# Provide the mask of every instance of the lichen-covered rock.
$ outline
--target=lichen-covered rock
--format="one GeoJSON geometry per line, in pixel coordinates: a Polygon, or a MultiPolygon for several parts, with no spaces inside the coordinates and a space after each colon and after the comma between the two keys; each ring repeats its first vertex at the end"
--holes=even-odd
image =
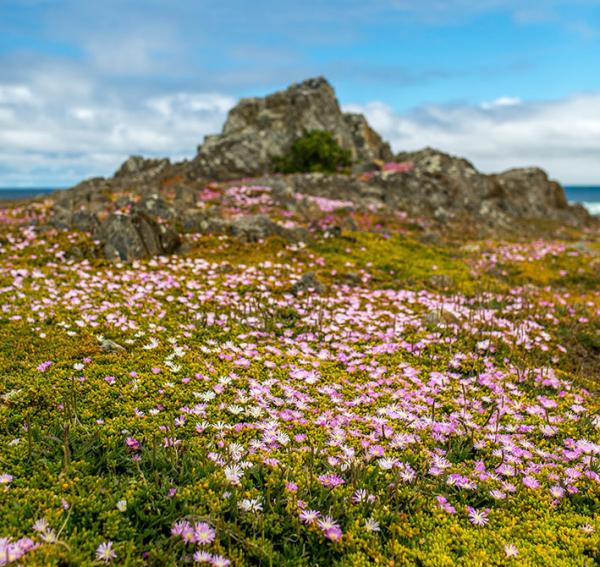
{"type": "Polygon", "coordinates": [[[130,260],[138,258],[145,258],[157,255],[173,253],[181,243],[180,237],[171,228],[159,224],[149,216],[139,212],[135,212],[131,214],[111,214],[101,225],[98,231],[98,238],[102,242],[105,256],[109,259],[118,260],[130,260]]]}
{"type": "Polygon", "coordinates": [[[119,168],[115,173],[114,178],[121,178],[135,176],[139,177],[141,176],[150,177],[156,175],[169,167],[170,163],[169,159],[150,159],[137,155],[133,156],[130,156],[119,168]]]}
{"type": "Polygon", "coordinates": [[[133,205],[133,210],[144,213],[162,220],[172,220],[175,216],[175,211],[166,201],[156,194],[152,194],[151,196],[145,197],[133,205]]]}
{"type": "Polygon", "coordinates": [[[273,158],[282,156],[288,151],[294,141],[311,130],[323,130],[331,132],[340,146],[350,151],[355,161],[369,161],[375,159],[391,159],[392,155],[390,148],[368,124],[363,116],[356,114],[344,114],[341,110],[332,87],[324,78],[310,79],[263,98],[244,99],[230,111],[221,135],[207,136],[199,149],[193,165],[204,175],[213,179],[232,179],[238,177],[260,175],[270,170],[273,158]]]}
{"type": "Polygon", "coordinates": [[[70,221],[71,226],[75,229],[93,234],[99,229],[100,223],[96,214],[85,210],[80,210],[72,214],[70,221]]]}
{"type": "MultiPolygon", "coordinates": [[[[267,218],[232,220],[225,203],[212,203],[218,210],[215,214],[204,209],[199,196],[211,181],[236,180],[244,186],[252,176],[252,185],[263,185],[271,189],[267,198],[279,211],[254,208],[252,212],[265,213],[281,220],[280,210],[295,215],[311,230],[319,229],[321,199],[303,199],[303,195],[353,203],[354,210],[370,211],[386,209],[390,215],[402,211],[432,227],[443,228],[455,224],[478,233],[514,230],[516,221],[547,220],[566,225],[579,226],[595,222],[582,206],[568,204],[561,186],[537,168],[514,169],[495,175],[481,174],[469,161],[429,148],[393,156],[389,146],[369,125],[362,115],[342,112],[331,85],[322,77],[308,80],[262,98],[244,99],[230,112],[221,134],[207,137],[194,160],[171,164],[168,159],[146,159],[136,155],[128,158],[111,179],[94,178],[52,196],[55,204],[48,221],[49,226],[66,229],[75,227],[95,234],[95,217],[103,218],[120,211],[133,211],[171,224],[184,232],[230,234],[251,242],[273,235],[279,235],[291,240],[304,240],[307,235],[299,229],[289,230],[267,218]],[[355,163],[351,175],[309,173],[277,176],[271,172],[273,158],[284,155],[296,139],[312,130],[329,130],[341,146],[351,151],[355,163]]],[[[127,226],[122,228],[130,237],[126,246],[115,236],[120,246],[106,245],[112,256],[123,256],[118,250],[131,250],[134,255],[165,252],[153,232],[142,223],[140,230],[127,226]],[[147,253],[133,235],[147,232],[147,253]]],[[[163,235],[169,249],[177,239],[172,235],[163,235]]]]}
{"type": "Polygon", "coordinates": [[[574,225],[589,222],[591,216],[581,207],[569,205],[562,187],[557,182],[550,180],[545,172],[538,168],[527,168],[513,169],[499,174],[489,175],[481,173],[469,161],[429,148],[417,152],[398,154],[396,160],[412,162],[413,166],[411,171],[388,176],[383,182],[387,202],[422,201],[423,211],[439,218],[447,219],[461,213],[487,220],[493,226],[509,226],[513,219],[546,219],[559,221],[574,225]]]}

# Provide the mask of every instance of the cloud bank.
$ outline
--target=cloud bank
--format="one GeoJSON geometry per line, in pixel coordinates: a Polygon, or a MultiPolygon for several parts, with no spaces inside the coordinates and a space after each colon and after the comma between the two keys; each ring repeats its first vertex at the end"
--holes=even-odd
{"type": "MultiPolygon", "coordinates": [[[[61,83],[42,79],[30,84],[0,84],[0,176],[5,186],[69,185],[89,176],[110,175],[128,155],[137,153],[149,156],[167,156],[176,160],[193,157],[197,146],[207,134],[219,132],[229,110],[237,101],[231,96],[216,92],[172,92],[138,99],[110,94],[104,96],[87,84],[69,76],[65,88],[58,88],[61,83]]],[[[430,146],[470,159],[481,171],[492,172],[518,166],[539,165],[563,183],[584,184],[598,182],[600,174],[600,92],[591,92],[551,101],[524,102],[515,97],[505,96],[478,104],[457,103],[420,106],[404,113],[397,112],[382,102],[343,105],[345,110],[364,113],[374,128],[390,141],[395,151],[405,151],[430,146]]]]}
{"type": "Polygon", "coordinates": [[[128,155],[165,156],[178,160],[193,156],[196,148],[206,134],[220,131],[228,110],[235,104],[235,99],[223,94],[183,92],[164,94],[133,100],[111,94],[104,97],[75,88],[66,101],[65,94],[45,91],[26,85],[14,84],[0,85],[0,179],[3,186],[62,186],[76,183],[85,177],[110,175],[128,155]]]}
{"type": "Polygon", "coordinates": [[[551,176],[567,184],[597,184],[600,177],[600,92],[578,94],[567,98],[551,101],[523,102],[516,98],[506,96],[477,105],[457,104],[422,106],[404,114],[396,113],[388,106],[379,102],[373,102],[366,105],[347,105],[346,109],[364,113],[375,129],[391,142],[394,150],[415,150],[428,145],[470,159],[480,170],[488,172],[499,171],[513,167],[537,165],[547,170],[551,176]]]}

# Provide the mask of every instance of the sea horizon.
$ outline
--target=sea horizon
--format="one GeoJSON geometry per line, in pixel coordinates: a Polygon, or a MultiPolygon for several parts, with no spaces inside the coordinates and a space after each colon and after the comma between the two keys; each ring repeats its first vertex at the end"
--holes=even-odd
{"type": "MultiPolygon", "coordinates": [[[[580,203],[593,215],[600,215],[600,184],[596,185],[563,185],[567,198],[571,204],[580,203]]],[[[53,192],[68,189],[68,187],[0,187],[0,202],[29,198],[52,193],[53,192]]]]}

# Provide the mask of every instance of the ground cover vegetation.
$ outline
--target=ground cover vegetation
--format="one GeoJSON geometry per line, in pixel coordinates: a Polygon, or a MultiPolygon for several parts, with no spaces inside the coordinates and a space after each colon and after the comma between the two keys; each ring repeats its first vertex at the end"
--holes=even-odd
{"type": "MultiPolygon", "coordinates": [[[[600,561],[600,463],[598,382],[600,378],[600,239],[596,233],[570,230],[540,241],[474,240],[457,235],[436,239],[423,238],[426,220],[356,209],[348,202],[298,195],[298,203],[311,208],[311,238],[300,244],[276,237],[247,244],[228,236],[187,235],[182,254],[124,263],[102,260],[89,234],[35,227],[48,211],[46,203],[2,209],[0,216],[0,564],[65,565],[343,565],[594,565],[600,561]]],[[[269,187],[212,185],[198,196],[208,206],[220,202],[229,214],[272,212],[269,187]]],[[[293,227],[299,219],[287,211],[278,221],[293,227]]]]}

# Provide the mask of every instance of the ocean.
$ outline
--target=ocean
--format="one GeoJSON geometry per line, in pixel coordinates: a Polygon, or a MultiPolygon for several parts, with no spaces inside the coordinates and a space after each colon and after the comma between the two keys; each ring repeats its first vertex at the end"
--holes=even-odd
{"type": "MultiPolygon", "coordinates": [[[[565,186],[566,195],[569,201],[574,203],[577,202],[583,204],[593,215],[600,215],[600,186],[565,186]]],[[[33,188],[0,188],[0,201],[28,198],[53,192],[56,189],[35,187],[33,188]]]]}
{"type": "Polygon", "coordinates": [[[570,202],[575,202],[583,204],[593,215],[600,215],[600,186],[565,186],[565,192],[567,197],[570,202]]]}
{"type": "Polygon", "coordinates": [[[15,200],[36,197],[42,195],[51,193],[57,189],[51,188],[27,187],[21,188],[0,188],[0,202],[3,201],[15,200]]]}

